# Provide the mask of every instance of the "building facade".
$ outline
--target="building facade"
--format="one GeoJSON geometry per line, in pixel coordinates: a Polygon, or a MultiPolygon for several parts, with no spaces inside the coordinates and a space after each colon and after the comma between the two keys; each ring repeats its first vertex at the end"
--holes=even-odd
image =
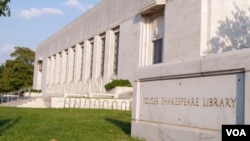
{"type": "MultiPolygon", "coordinates": [[[[33,89],[42,89],[43,95],[50,96],[64,96],[68,94],[82,95],[92,93],[106,93],[104,85],[114,79],[129,79],[135,89],[134,94],[132,124],[132,136],[144,137],[149,140],[164,140],[165,137],[178,136],[178,134],[183,134],[183,139],[192,140],[218,140],[221,129],[217,126],[213,126],[200,124],[194,124],[188,121],[177,121],[171,116],[172,121],[156,120],[161,114],[152,114],[158,117],[152,117],[146,118],[141,116],[151,110],[157,108],[161,109],[158,113],[165,110],[158,107],[154,104],[158,103],[158,98],[143,98],[144,92],[156,95],[169,90],[160,88],[171,86],[175,81],[162,84],[166,80],[194,77],[195,78],[210,74],[222,75],[230,73],[245,73],[239,76],[239,80],[247,80],[245,71],[249,69],[246,60],[249,60],[250,34],[250,1],[244,0],[102,0],[101,2],[72,22],[38,45],[36,52],[34,74],[33,89]],[[149,131],[156,134],[147,134],[149,131]],[[239,63],[242,58],[244,63],[239,63]],[[158,88],[159,91],[155,90],[154,86],[158,88]],[[155,80],[157,83],[150,83],[155,80]],[[149,105],[149,109],[144,107],[149,105]],[[146,133],[141,129],[145,129],[146,133]],[[144,113],[139,113],[144,110],[144,113]]],[[[243,112],[243,119],[236,118],[242,123],[249,123],[250,112],[243,112]]],[[[224,82],[223,77],[214,77],[213,81],[224,82]]],[[[249,99],[249,90],[244,87],[245,97],[249,99]]],[[[198,79],[193,80],[195,81],[185,80],[183,82],[193,82],[199,86],[198,79]]],[[[230,76],[224,79],[230,81],[234,78],[230,76]]],[[[237,108],[229,112],[235,111],[237,112],[242,111],[237,108]]],[[[244,107],[249,107],[250,104],[246,102],[244,107]]],[[[178,86],[182,86],[182,82],[178,82],[178,86]]],[[[247,85],[248,81],[239,86],[247,85]]],[[[180,135],[180,138],[175,140],[183,140],[180,135]]],[[[196,89],[194,85],[191,89],[196,89]]],[[[209,86],[214,83],[208,83],[209,86]]],[[[248,108],[242,108],[246,111],[248,108]]],[[[208,80],[201,78],[204,81],[208,80]]]]}
{"type": "Polygon", "coordinates": [[[72,93],[79,94],[93,92],[105,92],[103,86],[113,79],[128,79],[132,82],[136,79],[132,71],[142,67],[153,66],[158,64],[184,60],[221,52],[240,49],[240,46],[248,46],[248,42],[233,41],[232,39],[243,34],[247,27],[239,25],[239,27],[232,27],[239,29],[239,33],[229,33],[226,28],[228,22],[233,22],[235,16],[241,12],[240,9],[247,10],[248,1],[238,1],[232,0],[228,1],[202,0],[194,0],[187,2],[180,0],[104,0],[91,9],[44,41],[39,44],[36,51],[33,89],[42,89],[45,95],[60,95],[64,93],[72,93]],[[228,39],[219,33],[223,31],[223,23],[224,25],[225,34],[232,35],[228,39]]]}
{"type": "Polygon", "coordinates": [[[36,59],[33,88],[38,89],[42,89],[44,95],[63,95],[64,93],[83,94],[94,92],[99,93],[105,92],[104,85],[114,79],[128,79],[131,83],[135,80],[132,71],[138,69],[139,66],[143,66],[155,63],[162,62],[162,52],[164,32],[164,8],[166,1],[162,0],[153,1],[151,0],[126,0],[104,0],[56,33],[38,45],[36,52],[36,59]],[[153,59],[153,44],[157,48],[153,59]],[[143,43],[151,49],[140,48],[143,43]],[[148,52],[139,56],[141,50],[148,52]],[[152,12],[146,8],[153,8],[152,12]],[[146,24],[142,26],[142,21],[146,24]]]}

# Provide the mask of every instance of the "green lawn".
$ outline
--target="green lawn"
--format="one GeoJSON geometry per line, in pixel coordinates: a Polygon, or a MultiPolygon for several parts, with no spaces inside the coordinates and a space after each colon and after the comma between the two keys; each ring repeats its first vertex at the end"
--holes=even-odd
{"type": "Polygon", "coordinates": [[[131,111],[105,110],[78,109],[36,109],[14,108],[0,107],[0,141],[66,141],[139,141],[139,139],[132,138],[130,135],[131,125],[131,111]]]}

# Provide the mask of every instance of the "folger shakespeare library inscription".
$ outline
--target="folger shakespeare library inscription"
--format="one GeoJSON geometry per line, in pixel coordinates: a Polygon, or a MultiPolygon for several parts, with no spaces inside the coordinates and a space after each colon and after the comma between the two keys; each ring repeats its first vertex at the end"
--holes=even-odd
{"type": "Polygon", "coordinates": [[[222,124],[228,124],[243,123],[244,121],[243,117],[244,109],[243,105],[244,101],[244,74],[235,74],[211,76],[177,79],[146,81],[140,83],[139,98],[139,111],[138,118],[143,121],[150,121],[156,123],[160,123],[181,125],[191,127],[196,127],[215,130],[220,130],[222,124]]]}
{"type": "Polygon", "coordinates": [[[157,105],[161,104],[159,105],[179,106],[183,106],[196,107],[200,106],[205,107],[222,107],[235,108],[236,102],[236,98],[185,98],[181,97],[171,98],[164,97],[160,98],[154,97],[144,97],[143,100],[143,104],[157,105]]]}

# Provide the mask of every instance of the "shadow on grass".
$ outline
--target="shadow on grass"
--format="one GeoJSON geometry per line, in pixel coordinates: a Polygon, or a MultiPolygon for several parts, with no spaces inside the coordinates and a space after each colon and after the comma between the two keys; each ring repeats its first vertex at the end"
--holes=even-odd
{"type": "Polygon", "coordinates": [[[21,118],[18,118],[14,119],[1,119],[0,122],[0,136],[7,130],[15,125],[20,119],[21,118]]]}
{"type": "Polygon", "coordinates": [[[121,121],[116,119],[106,118],[105,120],[119,127],[125,134],[130,135],[131,131],[131,124],[128,122],[121,121]]]}

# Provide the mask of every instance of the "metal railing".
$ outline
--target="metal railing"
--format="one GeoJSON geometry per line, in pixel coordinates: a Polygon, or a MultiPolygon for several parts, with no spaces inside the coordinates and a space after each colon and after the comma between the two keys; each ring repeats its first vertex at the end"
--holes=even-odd
{"type": "Polygon", "coordinates": [[[0,104],[8,103],[10,102],[17,101],[23,99],[27,99],[31,98],[28,96],[28,97],[24,95],[27,90],[31,90],[28,88],[24,89],[22,89],[9,92],[5,93],[0,93],[0,104]]]}
{"type": "Polygon", "coordinates": [[[120,100],[120,102],[118,102],[118,99],[102,99],[98,98],[80,97],[65,97],[64,100],[64,104],[63,102],[64,108],[87,108],[102,109],[127,110],[131,110],[132,106],[132,102],[129,102],[129,103],[125,100],[120,100]]]}

